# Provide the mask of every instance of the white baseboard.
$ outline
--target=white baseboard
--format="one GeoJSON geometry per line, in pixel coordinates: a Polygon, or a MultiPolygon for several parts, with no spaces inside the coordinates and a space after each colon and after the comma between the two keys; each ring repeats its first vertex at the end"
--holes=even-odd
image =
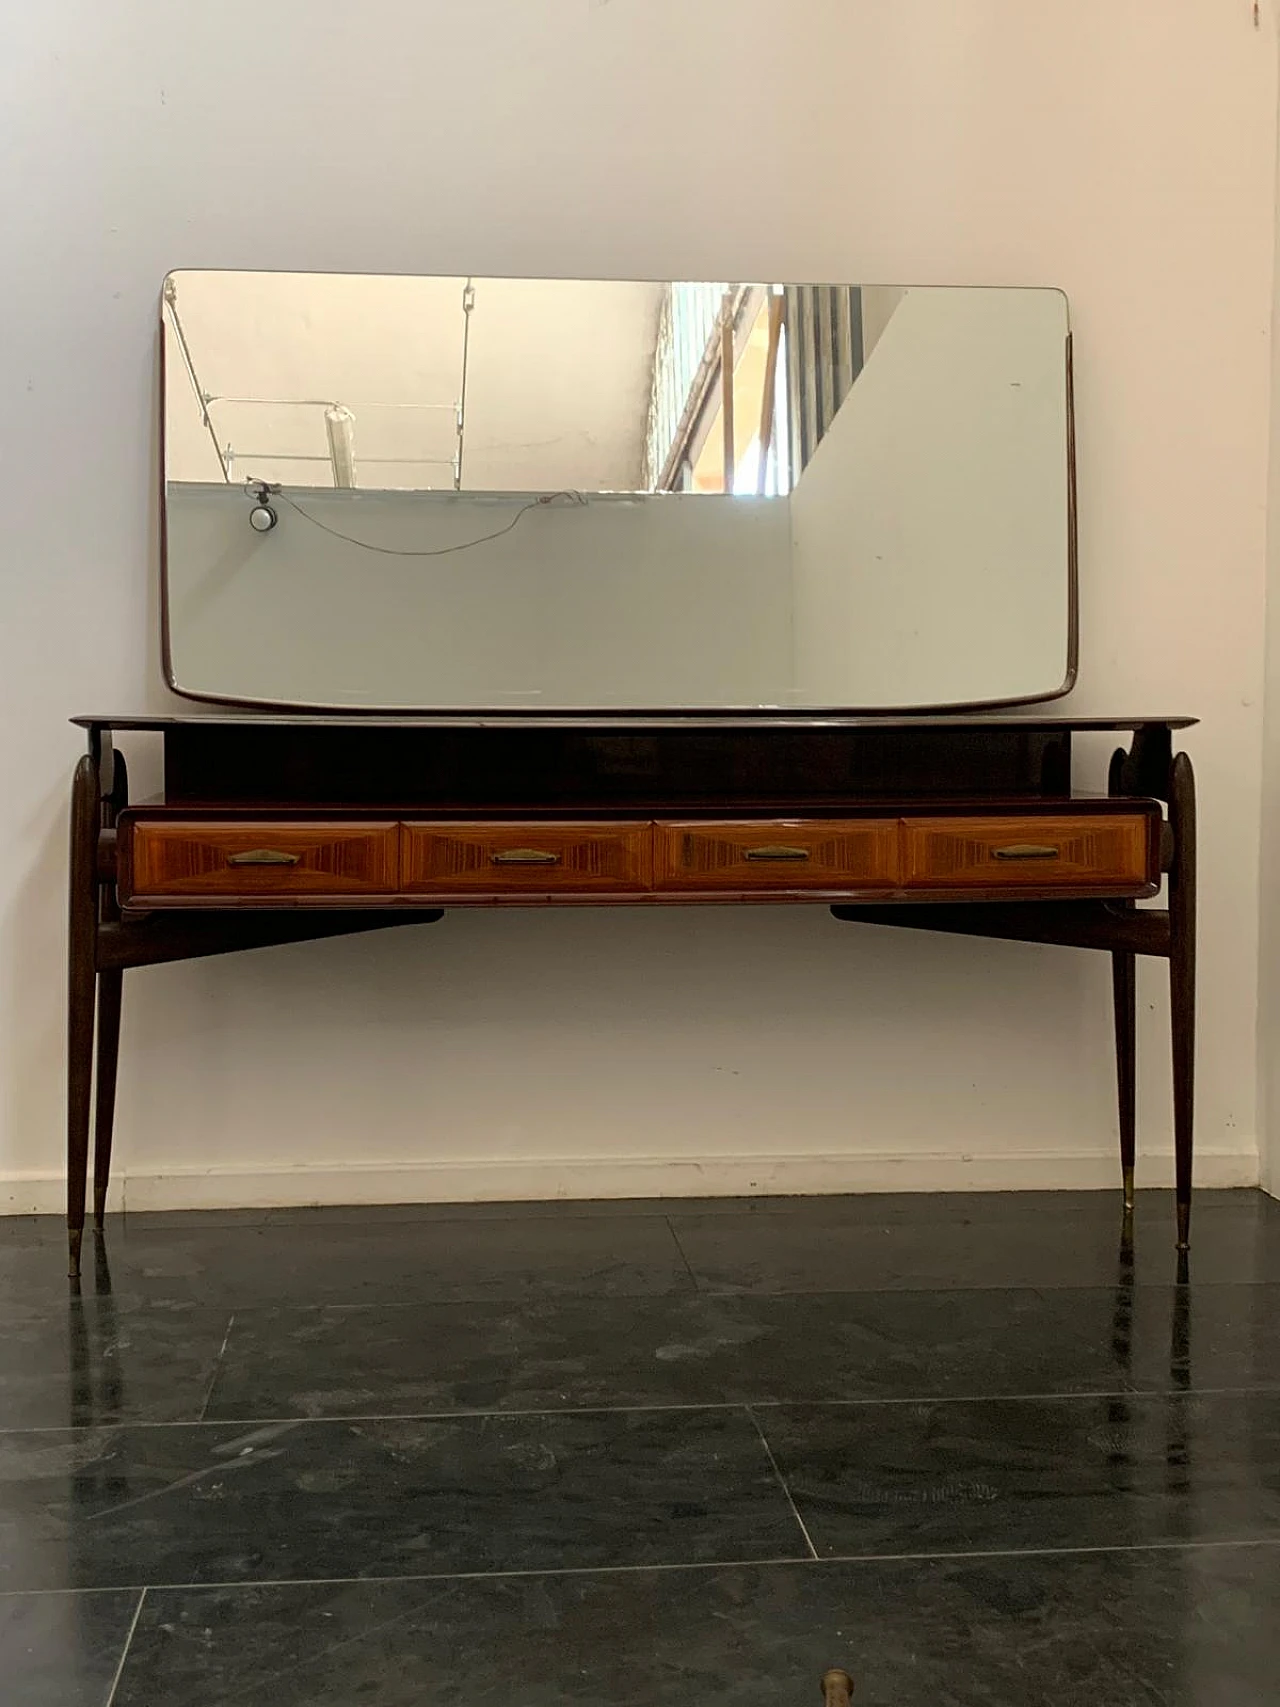
{"type": "MultiPolygon", "coordinates": [[[[270,1168],[170,1168],[122,1173],[112,1183],[111,1208],[133,1210],[250,1208],[450,1202],[475,1202],[903,1192],[1112,1189],[1117,1186],[1118,1164],[1113,1148],[1102,1150],[1000,1154],[858,1153],[682,1157],[497,1158],[486,1160],[341,1164],[270,1168]]],[[[64,1176],[59,1172],[0,1173],[0,1214],[63,1213],[65,1201],[64,1176]]],[[[1196,1183],[1202,1189],[1257,1186],[1260,1180],[1257,1148],[1201,1149],[1196,1156],[1196,1183]]],[[[1172,1186],[1173,1157],[1160,1154],[1138,1157],[1139,1186],[1172,1186]]]]}

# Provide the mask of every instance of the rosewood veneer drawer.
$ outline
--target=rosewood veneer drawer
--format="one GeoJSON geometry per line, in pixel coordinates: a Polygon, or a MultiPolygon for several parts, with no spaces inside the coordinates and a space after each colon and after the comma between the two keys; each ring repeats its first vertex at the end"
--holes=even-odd
{"type": "Polygon", "coordinates": [[[834,890],[896,887],[899,873],[899,828],[896,820],[846,820],[669,822],[657,824],[656,881],[659,890],[834,890]]]}
{"type": "Polygon", "coordinates": [[[942,889],[960,888],[1007,889],[1137,888],[1158,881],[1158,863],[1153,843],[1154,819],[1138,813],[1088,816],[909,819],[904,826],[906,887],[942,889]]]}
{"type": "Polygon", "coordinates": [[[646,892],[652,885],[652,830],[648,822],[619,824],[499,823],[486,825],[451,823],[407,824],[403,827],[402,888],[405,892],[446,894],[591,893],[646,892]]]}
{"type": "Polygon", "coordinates": [[[123,875],[125,901],[155,897],[355,896],[396,891],[398,879],[398,826],[394,823],[346,823],[339,825],[252,823],[151,823],[135,822],[126,838],[127,852],[123,875]]]}

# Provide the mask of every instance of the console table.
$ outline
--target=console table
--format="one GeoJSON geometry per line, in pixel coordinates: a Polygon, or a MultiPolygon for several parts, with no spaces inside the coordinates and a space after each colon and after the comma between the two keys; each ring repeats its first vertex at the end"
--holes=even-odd
{"type": "Polygon", "coordinates": [[[128,968],[439,919],[445,907],[820,903],[841,919],[1099,949],[1112,956],[1124,1205],[1132,1213],[1135,1145],[1135,957],[1154,955],[1170,963],[1178,1249],[1187,1249],[1192,1181],[1195,943],[1195,812],[1192,764],[1172,743],[1192,718],[949,717],[788,719],[784,716],[486,718],[245,716],[77,717],[89,741],[73,780],[70,847],[68,1197],[70,1273],[79,1274],[92,1131],[94,1224],[101,1229],[110,1170],[123,976],[128,968]],[[133,803],[115,736],[150,733],[164,740],[164,791],[158,799],[133,803]],[[1105,795],[1072,790],[1072,736],[1102,730],[1131,737],[1113,757],[1105,795]],[[1167,875],[1167,906],[1138,907],[1167,875]]]}

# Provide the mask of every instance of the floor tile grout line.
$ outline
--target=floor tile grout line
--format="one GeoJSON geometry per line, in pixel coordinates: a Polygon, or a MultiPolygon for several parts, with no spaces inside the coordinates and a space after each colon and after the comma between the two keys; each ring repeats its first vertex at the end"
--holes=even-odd
{"type": "Polygon", "coordinates": [[[636,1564],[545,1567],[519,1570],[464,1571],[385,1576],[246,1579],[127,1584],[91,1587],[12,1589],[0,1590],[0,1603],[8,1599],[130,1593],[148,1594],[307,1587],[329,1587],[595,1576],[610,1576],[749,1569],[806,1568],[903,1563],[942,1563],[983,1559],[1066,1558],[1155,1553],[1190,1553],[1257,1549],[1280,1553],[1280,1533],[1267,1537],[1196,1541],[1159,1541],[1090,1546],[971,1550],[952,1552],[921,1552],[778,1556],[636,1564]]]}
{"type": "Polygon", "coordinates": [[[212,1401],[236,1318],[236,1313],[233,1309],[229,1313],[226,1329],[220,1346],[214,1360],[212,1371],[197,1421],[203,1423],[207,1420],[209,1407],[212,1401]]]}
{"type": "Polygon", "coordinates": [[[143,1585],[124,1642],[114,1676],[105,1703],[105,1707],[113,1707],[126,1664],[148,1591],[147,1587],[143,1585]]]}
{"type": "Polygon", "coordinates": [[[45,1588],[0,1590],[0,1603],[7,1599],[135,1592],[166,1593],[275,1588],[328,1587],[516,1579],[534,1579],[601,1575],[609,1576],[686,1571],[702,1572],[757,1567],[811,1566],[817,1562],[806,1554],[786,1554],[773,1556],[592,1566],[556,1566],[524,1569],[422,1573],[398,1576],[238,1579],[115,1585],[109,1588],[45,1588]]]}
{"type": "Polygon", "coordinates": [[[1274,1396],[1280,1388],[1280,1380],[1268,1384],[1218,1387],[1143,1388],[1135,1386],[1078,1390],[949,1395],[922,1393],[912,1395],[809,1399],[744,1398],[666,1403],[658,1402],[502,1409],[331,1413],[317,1415],[280,1413],[255,1417],[229,1416],[158,1420],[140,1418],[78,1424],[0,1425],[0,1436],[119,1431],[127,1429],[262,1427],[283,1424],[332,1426],[384,1422],[441,1422],[486,1419],[506,1420],[648,1414],[724,1413],[746,1409],[861,1410],[883,1407],[1019,1404],[1079,1404],[1114,1399],[1157,1401],[1172,1398],[1274,1396]]]}
{"type": "Polygon", "coordinates": [[[686,1270],[695,1294],[700,1294],[702,1290],[691,1261],[676,1228],[674,1214],[668,1213],[665,1217],[668,1230],[686,1270]]]}
{"type": "Polygon", "coordinates": [[[915,1551],[855,1554],[830,1554],[818,1559],[818,1564],[871,1564],[960,1561],[992,1559],[1075,1557],[1204,1551],[1226,1551],[1253,1548],[1280,1549],[1280,1531],[1270,1536],[1195,1541],[1153,1540],[1148,1542],[1065,1546],[1035,1546],[1011,1549],[974,1549],[946,1552],[915,1551]]]}
{"type": "MultiPolygon", "coordinates": [[[[371,1228],[390,1227],[500,1225],[516,1221],[526,1226],[580,1221],[629,1223],[665,1220],[671,1212],[665,1205],[668,1199],[626,1212],[613,1207],[626,1199],[599,1199],[609,1207],[602,1210],[591,1207],[591,1200],[556,1200],[553,1214],[521,1214],[522,1204],[513,1205],[508,1212],[449,1214],[380,1213],[387,1205],[328,1205],[279,1211],[233,1210],[222,1211],[150,1210],[119,1211],[121,1233],[129,1232],[128,1221],[134,1221],[133,1236],[204,1232],[265,1232],[300,1229],[307,1231],[352,1227],[371,1228]],[[177,1225],[140,1224],[143,1216],[173,1217],[177,1225]],[[189,1215],[209,1218],[182,1224],[177,1219],[189,1215]],[[316,1221],[306,1218],[319,1211],[316,1221]],[[341,1212],[328,1215],[330,1208],[341,1212]]],[[[53,1224],[45,1238],[49,1244],[66,1235],[63,1217],[50,1214],[53,1224]]],[[[106,1234],[114,1232],[109,1213],[106,1234]]],[[[457,1206],[466,1209],[473,1205],[464,1203],[457,1206]]]]}
{"type": "Polygon", "coordinates": [[[261,1427],[287,1423],[325,1426],[385,1422],[440,1422],[485,1419],[515,1420],[537,1418],[647,1414],[735,1413],[751,1406],[763,1409],[830,1409],[953,1403],[1039,1402],[1064,1399],[1075,1401],[1106,1399],[1158,1398],[1183,1394],[1138,1393],[1128,1388],[1079,1393],[970,1396],[952,1399],[920,1396],[888,1399],[813,1400],[741,1399],[677,1403],[649,1403],[499,1410],[476,1409],[417,1412],[340,1413],[319,1415],[277,1413],[271,1416],[127,1421],[73,1425],[41,1425],[33,1427],[0,1427],[0,1438],[17,1434],[43,1434],[173,1428],[261,1427]]]}
{"type": "Polygon", "coordinates": [[[785,1497],[792,1514],[800,1530],[812,1559],[817,1562],[819,1556],[808,1529],[799,1510],[795,1499],[778,1462],[775,1454],[753,1407],[747,1407],[747,1414],[750,1418],[758,1436],[772,1472],[785,1497]]]}

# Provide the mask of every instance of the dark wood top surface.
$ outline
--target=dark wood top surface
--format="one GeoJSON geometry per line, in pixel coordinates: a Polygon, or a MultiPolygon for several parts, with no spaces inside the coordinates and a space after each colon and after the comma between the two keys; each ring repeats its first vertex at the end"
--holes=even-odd
{"type": "Polygon", "coordinates": [[[1000,730],[1105,732],[1132,731],[1148,725],[1180,730],[1194,726],[1199,719],[1183,715],[1074,716],[1066,713],[1044,715],[960,714],[905,717],[897,716],[783,715],[760,713],[619,715],[596,713],[556,716],[510,713],[412,716],[233,713],[161,715],[78,715],[69,721],[86,729],[151,732],[193,727],[245,727],[309,729],[492,729],[551,728],[594,730],[775,729],[854,728],[868,730],[1000,730]]]}

